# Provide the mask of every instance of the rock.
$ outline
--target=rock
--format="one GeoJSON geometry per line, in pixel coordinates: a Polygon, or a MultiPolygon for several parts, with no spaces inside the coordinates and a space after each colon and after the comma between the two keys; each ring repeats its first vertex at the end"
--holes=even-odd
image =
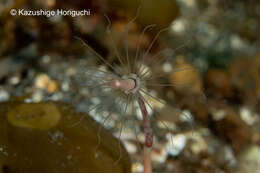
{"type": "Polygon", "coordinates": [[[240,116],[236,114],[236,113],[232,108],[228,108],[228,106],[225,111],[226,111],[226,115],[225,118],[221,119],[220,121],[216,122],[216,133],[221,137],[227,141],[230,142],[233,149],[236,154],[242,152],[240,151],[252,142],[252,131],[250,127],[241,119],[240,120],[240,116]]]}
{"type": "Polygon", "coordinates": [[[208,72],[207,71],[206,78],[206,82],[208,87],[206,91],[212,95],[216,96],[218,98],[229,97],[233,94],[231,92],[232,90],[230,80],[227,73],[223,70],[219,69],[213,69],[208,72]]]}
{"type": "Polygon", "coordinates": [[[183,58],[181,57],[180,57],[176,59],[176,64],[174,68],[172,73],[169,75],[169,79],[170,83],[174,86],[174,89],[184,95],[201,95],[203,92],[202,81],[200,76],[197,70],[183,58]]]}
{"type": "Polygon", "coordinates": [[[229,69],[229,73],[232,84],[235,90],[236,89],[241,100],[242,100],[247,103],[256,104],[257,100],[259,100],[260,96],[260,75],[259,71],[260,67],[260,58],[259,60],[260,55],[259,54],[252,57],[243,58],[239,58],[232,62],[229,69]],[[247,70],[242,70],[242,69],[246,69],[247,70]]]}

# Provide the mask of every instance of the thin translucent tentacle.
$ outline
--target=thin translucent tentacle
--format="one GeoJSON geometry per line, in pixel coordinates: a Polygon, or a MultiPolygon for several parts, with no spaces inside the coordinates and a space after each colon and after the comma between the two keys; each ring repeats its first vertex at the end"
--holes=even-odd
{"type": "MultiPolygon", "coordinates": [[[[153,74],[152,76],[148,76],[144,77],[144,75],[142,79],[144,81],[148,81],[153,80],[157,78],[165,77],[165,74],[157,73],[153,74]],[[161,75],[156,75],[159,74],[161,75]]],[[[190,67],[186,67],[188,68],[180,68],[172,71],[171,73],[182,72],[180,71],[190,70],[194,70],[194,68],[190,67]]]]}
{"type": "MultiPolygon", "coordinates": [[[[101,130],[103,126],[100,125],[98,131],[97,135],[98,139],[98,143],[94,151],[95,151],[95,154],[98,149],[101,143],[101,135],[100,137],[101,130]]],[[[106,121],[111,117],[112,113],[111,111],[108,115],[109,116],[106,116],[103,122],[103,125],[105,125],[106,121]]]]}
{"type": "Polygon", "coordinates": [[[146,51],[142,56],[141,60],[141,64],[145,63],[144,62],[145,57],[146,58],[152,47],[155,42],[158,38],[160,34],[164,31],[169,29],[169,27],[166,28],[162,29],[156,34],[156,35],[150,44],[146,51]]]}
{"type": "Polygon", "coordinates": [[[119,71],[114,67],[106,60],[98,53],[83,40],[80,38],[76,36],[75,37],[75,38],[82,42],[84,45],[85,46],[95,55],[97,55],[95,56],[99,58],[99,60],[100,60],[107,65],[112,69],[118,74],[121,74],[121,72],[117,72],[119,71]]]}
{"type": "MultiPolygon", "coordinates": [[[[157,53],[159,54],[155,54],[154,57],[153,55],[151,59],[153,60],[149,62],[145,65],[152,65],[157,64],[155,65],[161,64],[161,62],[162,62],[170,58],[170,57],[165,56],[165,57],[158,60],[157,59],[156,57],[159,56],[160,52],[157,53]],[[155,62],[156,60],[156,63],[155,62]]],[[[187,42],[178,47],[171,51],[173,51],[174,54],[177,50],[184,48],[188,44],[190,40],[187,41],[187,42]]],[[[139,72],[141,77],[145,76],[149,71],[149,68],[148,70],[144,72],[144,68],[143,70],[139,72]]]]}
{"type": "MultiPolygon", "coordinates": [[[[139,38],[138,43],[138,44],[135,57],[134,64],[132,64],[138,68],[136,62],[137,62],[137,58],[139,57],[140,46],[141,42],[143,39],[145,32],[149,29],[156,26],[155,24],[151,24],[153,25],[149,25],[144,28],[139,38]]],[[[135,74],[137,71],[137,69],[134,69],[135,74]]]]}
{"type": "MultiPolygon", "coordinates": [[[[119,152],[119,156],[120,155],[117,161],[115,161],[114,165],[115,165],[121,160],[122,156],[121,145],[120,146],[121,142],[120,139],[122,132],[123,128],[121,120],[120,123],[120,127],[121,125],[118,139],[119,152]]],[[[130,98],[128,95],[127,100],[124,111],[124,115],[126,115],[127,110],[129,102],[129,98],[130,98]]]]}
{"type": "Polygon", "coordinates": [[[130,25],[138,18],[141,8],[141,6],[139,6],[136,13],[136,16],[127,24],[126,29],[126,37],[125,42],[126,40],[125,44],[125,48],[127,61],[129,70],[128,73],[132,72],[131,71],[131,66],[129,58],[128,45],[128,34],[130,25]]]}
{"type": "Polygon", "coordinates": [[[144,90],[142,89],[140,89],[140,93],[141,92],[155,100],[159,102],[164,105],[166,104],[158,98],[154,96],[153,96],[144,90]]]}
{"type": "MultiPolygon", "coordinates": [[[[127,65],[125,64],[124,64],[117,48],[115,42],[113,38],[114,37],[110,35],[110,39],[112,43],[111,43],[115,52],[116,56],[118,59],[121,65],[124,67],[127,65]]],[[[112,34],[111,31],[110,27],[111,29],[111,21],[107,15],[105,13],[104,15],[108,22],[107,31],[109,34],[112,34]]]]}
{"type": "MultiPolygon", "coordinates": [[[[81,116],[80,120],[78,122],[74,123],[68,127],[72,127],[71,128],[76,126],[80,124],[83,120],[85,117],[86,116],[81,116]]],[[[88,113],[93,110],[94,110],[102,105],[100,104],[102,103],[100,103],[96,105],[88,111],[86,112],[88,113]]]]}

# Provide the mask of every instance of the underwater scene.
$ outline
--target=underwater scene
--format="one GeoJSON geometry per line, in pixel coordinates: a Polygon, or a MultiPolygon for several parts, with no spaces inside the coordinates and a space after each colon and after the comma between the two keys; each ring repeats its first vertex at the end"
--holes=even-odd
{"type": "Polygon", "coordinates": [[[0,173],[217,173],[260,173],[260,12],[260,1],[255,0],[98,0],[0,0],[0,173]]]}

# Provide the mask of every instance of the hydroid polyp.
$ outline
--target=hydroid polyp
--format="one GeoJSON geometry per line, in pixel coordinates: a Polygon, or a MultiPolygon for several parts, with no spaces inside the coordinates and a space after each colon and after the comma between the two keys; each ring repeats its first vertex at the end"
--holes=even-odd
{"type": "MultiPolygon", "coordinates": [[[[114,53],[117,58],[118,63],[112,63],[100,55],[80,38],[76,37],[79,40],[83,42],[87,49],[91,51],[103,65],[99,67],[91,67],[86,69],[84,74],[88,84],[84,86],[97,91],[92,93],[98,93],[97,97],[101,98],[93,108],[89,109],[89,111],[96,110],[102,110],[107,113],[102,124],[104,124],[112,117],[114,112],[120,112],[120,117],[116,117],[120,120],[120,125],[119,140],[123,129],[122,121],[123,120],[129,120],[128,116],[135,116],[138,111],[141,112],[142,118],[141,123],[137,121],[136,125],[138,129],[141,124],[145,138],[143,147],[144,149],[144,173],[152,172],[151,167],[151,162],[149,154],[149,150],[153,145],[153,136],[154,134],[152,128],[151,119],[156,118],[154,106],[154,101],[163,105],[167,104],[163,100],[150,93],[153,87],[166,87],[178,85],[182,85],[183,84],[160,83],[160,79],[165,78],[165,74],[160,71],[158,73],[154,73],[154,68],[159,68],[161,64],[170,59],[170,61],[172,56],[165,55],[165,53],[169,53],[169,49],[161,51],[153,55],[150,52],[156,41],[161,33],[169,28],[164,29],[158,32],[156,36],[152,40],[150,44],[145,51],[141,50],[140,45],[143,38],[146,32],[156,25],[147,25],[142,31],[137,43],[137,47],[135,55],[130,54],[128,48],[128,34],[130,25],[134,22],[138,15],[137,11],[137,16],[127,24],[126,28],[125,49],[125,55],[123,56],[117,48],[110,29],[111,22],[107,16],[105,15],[109,23],[107,28],[110,38],[114,53]],[[153,114],[148,114],[150,109],[153,114]]],[[[192,68],[184,68],[182,69],[175,69],[172,71],[193,70],[192,68]]],[[[101,139],[100,130],[98,132],[99,145],[101,139]]],[[[170,52],[175,52],[176,50],[185,46],[186,45],[181,45],[180,47],[170,52]]],[[[138,118],[132,118],[135,122],[138,118]]],[[[124,121],[123,123],[129,123],[129,121],[124,121]]]]}

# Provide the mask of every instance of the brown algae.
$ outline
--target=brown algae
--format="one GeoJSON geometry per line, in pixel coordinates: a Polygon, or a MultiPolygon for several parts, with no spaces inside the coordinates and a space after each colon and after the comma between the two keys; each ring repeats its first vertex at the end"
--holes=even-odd
{"type": "Polygon", "coordinates": [[[8,122],[14,126],[19,127],[35,129],[46,130],[56,126],[59,122],[61,117],[61,115],[59,111],[55,105],[48,103],[35,104],[31,103],[33,104],[22,104],[17,106],[13,109],[7,113],[7,116],[8,122]]]}
{"type": "Polygon", "coordinates": [[[99,173],[103,172],[110,173],[130,173],[131,165],[129,157],[126,151],[116,138],[115,138],[102,127],[99,134],[101,138],[99,140],[97,132],[101,125],[97,123],[86,114],[76,112],[72,106],[62,103],[35,103],[7,102],[0,104],[0,173],[7,173],[11,172],[22,173],[26,172],[51,173],[69,173],[78,172],[93,173],[91,172],[99,173]],[[72,125],[81,120],[77,126],[72,125]],[[85,118],[82,120],[82,115],[85,118]]]}

